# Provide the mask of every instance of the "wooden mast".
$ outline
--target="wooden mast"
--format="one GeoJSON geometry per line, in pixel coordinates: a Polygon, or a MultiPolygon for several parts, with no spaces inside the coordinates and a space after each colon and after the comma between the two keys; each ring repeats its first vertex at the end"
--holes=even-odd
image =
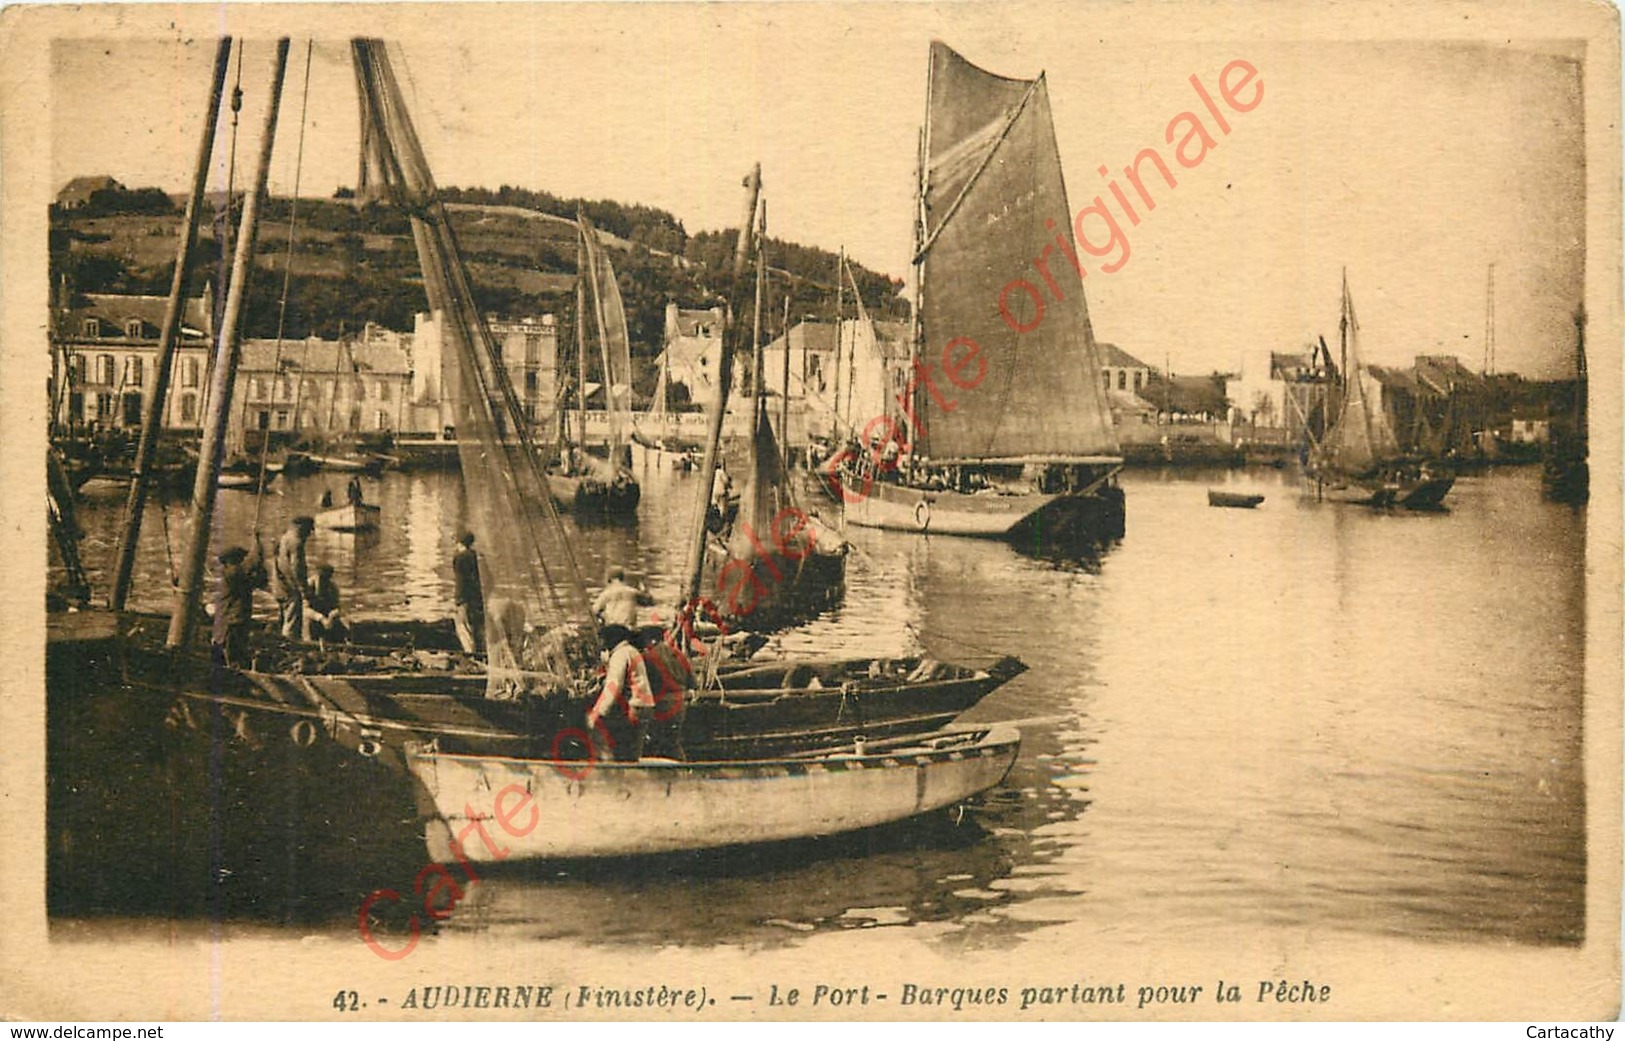
{"type": "Polygon", "coordinates": [[[131,584],[147,490],[147,472],[153,460],[162,425],[170,378],[180,338],[187,285],[191,271],[190,258],[194,250],[232,45],[231,37],[222,37],[218,42],[211,91],[183,221],[183,229],[177,249],[176,264],[162,328],[151,395],[147,401],[119,545],[110,605],[116,612],[124,609],[131,584]]]}
{"type": "Polygon", "coordinates": [[[845,265],[843,244],[838,255],[837,269],[835,280],[836,295],[835,306],[835,335],[834,358],[835,368],[831,401],[831,440],[840,441],[842,434],[840,423],[841,373],[842,340],[841,336],[843,303],[842,298],[843,291],[842,272],[845,265]]]}
{"type": "Polygon", "coordinates": [[[257,237],[259,208],[266,189],[290,41],[286,36],[278,40],[253,189],[244,205],[212,377],[210,409],[205,421],[192,499],[193,522],[188,548],[181,562],[181,579],[176,594],[166,642],[170,648],[183,647],[189,640],[198,615],[198,602],[205,571],[218,478],[239,358],[244,301],[257,237]]]}
{"type": "MultiPolygon", "coordinates": [[[[588,260],[583,228],[578,246],[578,265],[576,331],[578,437],[575,450],[584,453],[587,438],[586,395],[585,386],[587,370],[586,365],[585,331],[586,313],[586,267],[588,260]]],[[[567,462],[567,470],[572,476],[576,474],[576,456],[573,450],[567,462]]]]}
{"type": "Polygon", "coordinates": [[[696,513],[689,546],[690,553],[683,599],[685,610],[696,605],[702,580],[705,552],[707,510],[718,461],[722,431],[732,370],[732,354],[739,338],[732,316],[732,301],[741,299],[744,288],[744,273],[749,254],[761,182],[760,164],[756,163],[745,180],[746,204],[732,265],[732,289],[729,299],[730,315],[725,330],[723,347],[718,367],[716,400],[709,418],[709,427],[698,487],[699,507],[696,513]]]}

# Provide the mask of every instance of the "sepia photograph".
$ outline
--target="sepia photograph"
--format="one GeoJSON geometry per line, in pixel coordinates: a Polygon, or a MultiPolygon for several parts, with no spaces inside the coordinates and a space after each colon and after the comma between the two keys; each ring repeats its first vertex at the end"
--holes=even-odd
{"type": "Polygon", "coordinates": [[[0,944],[0,1014],[21,1021],[1202,1021],[1501,1020],[1577,1028],[1620,1015],[1621,274],[1619,12],[1574,0],[1557,4],[617,3],[11,7],[3,13],[0,471],[7,712],[19,744],[4,759],[3,861],[16,921],[0,944]]]}

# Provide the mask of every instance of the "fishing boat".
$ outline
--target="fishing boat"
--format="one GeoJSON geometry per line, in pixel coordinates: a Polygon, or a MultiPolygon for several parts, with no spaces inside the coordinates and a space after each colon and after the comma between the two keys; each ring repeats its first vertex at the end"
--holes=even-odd
{"type": "Polygon", "coordinates": [[[1248,494],[1209,489],[1206,493],[1209,507],[1237,508],[1250,509],[1255,508],[1264,501],[1265,496],[1261,494],[1248,494]]]}
{"type": "MultiPolygon", "coordinates": [[[[1046,539],[1067,528],[1077,537],[1109,539],[1123,532],[1123,497],[1114,477],[1123,464],[1099,375],[1100,359],[1081,283],[1072,282],[1038,302],[1009,290],[1008,283],[1031,272],[1033,254],[1072,227],[1045,79],[1011,80],[976,67],[940,42],[932,42],[926,112],[916,187],[914,332],[904,414],[890,416],[892,428],[913,440],[895,468],[872,445],[851,444],[835,457],[853,468],[841,482],[847,523],[924,534],[1046,539]]],[[[855,417],[849,429],[862,432],[870,417],[855,417]]]]}
{"type": "Polygon", "coordinates": [[[1313,446],[1306,468],[1316,499],[1379,507],[1396,506],[1416,510],[1438,509],[1455,482],[1455,475],[1401,452],[1384,416],[1373,405],[1363,382],[1358,342],[1359,327],[1345,271],[1343,277],[1340,328],[1342,356],[1342,403],[1336,420],[1323,439],[1313,446]]]}
{"type": "MultiPolygon", "coordinates": [[[[765,291],[765,263],[760,247],[766,228],[757,227],[755,306],[752,325],[751,434],[745,442],[745,480],[737,500],[715,521],[720,530],[707,533],[703,587],[726,619],[736,628],[767,630],[802,620],[834,603],[843,587],[849,544],[838,532],[817,522],[800,504],[799,495],[788,474],[768,410],[761,321],[765,291]]],[[[719,387],[716,409],[727,409],[728,387],[719,387]]],[[[710,504],[703,501],[697,508],[708,511],[710,504]]],[[[703,500],[707,487],[697,488],[703,500]]]]}
{"type": "Polygon", "coordinates": [[[559,463],[549,469],[547,479],[555,504],[580,514],[633,515],[641,496],[640,486],[627,467],[630,459],[631,373],[629,335],[623,303],[613,267],[599,240],[599,233],[584,214],[578,214],[579,239],[576,319],[577,399],[580,433],[572,445],[564,410],[560,409],[558,427],[559,463]],[[594,328],[599,350],[609,431],[607,459],[598,459],[586,450],[586,403],[588,371],[586,341],[589,324],[594,328]]]}
{"type": "MultiPolygon", "coordinates": [[[[252,491],[262,487],[262,482],[258,473],[241,472],[222,472],[217,480],[218,487],[223,490],[252,491]]],[[[268,485],[276,478],[277,473],[268,469],[265,475],[263,484],[268,485]]]]}
{"type": "MultiPolygon", "coordinates": [[[[494,340],[486,330],[382,43],[357,39],[352,49],[369,123],[363,134],[392,199],[410,213],[431,309],[446,315],[447,354],[457,376],[458,439],[468,527],[478,533],[486,615],[483,655],[435,648],[425,633],[400,632],[369,645],[324,648],[251,633],[247,661],[231,661],[197,639],[210,545],[219,546],[213,521],[246,284],[276,105],[268,106],[267,142],[243,219],[213,375],[191,526],[169,615],[142,614],[125,609],[142,509],[128,511],[111,607],[52,613],[47,628],[46,684],[52,893],[81,893],[76,866],[93,852],[105,859],[107,885],[121,891],[166,892],[175,884],[172,856],[207,870],[216,891],[263,892],[244,881],[255,872],[306,863],[294,853],[331,827],[343,831],[334,870],[352,872],[362,853],[388,841],[392,821],[411,820],[414,797],[403,754],[409,743],[435,742],[442,751],[475,755],[545,755],[600,689],[598,633],[570,544],[494,340]]],[[[672,708],[654,748],[690,762],[803,753],[936,729],[1023,670],[1012,658],[979,670],[923,658],[723,663],[724,649],[668,630],[656,673],[672,708]]],[[[208,161],[204,147],[177,268],[183,274],[208,161]]],[[[223,41],[216,61],[211,134],[229,61],[230,41],[223,41]]],[[[71,512],[52,502],[53,525],[67,545],[73,543],[71,512]]],[[[273,94],[280,90],[289,42],[279,40],[273,94]]],[[[152,417],[162,405],[162,380],[155,382],[152,417]]]]}
{"type": "Polygon", "coordinates": [[[388,461],[384,456],[367,453],[327,454],[319,453],[310,453],[304,457],[319,470],[324,472],[363,474],[370,476],[379,476],[388,461]]]}
{"type": "Polygon", "coordinates": [[[863,746],[806,757],[699,763],[647,758],[634,763],[475,757],[414,749],[408,752],[408,766],[436,809],[424,831],[431,860],[450,864],[464,856],[475,861],[622,857],[716,848],[833,835],[895,822],[960,803],[1001,784],[1017,758],[1021,736],[1013,726],[990,726],[918,738],[871,751],[863,746]],[[514,793],[500,812],[524,815],[525,829],[496,830],[493,797],[500,792],[514,793]],[[453,841],[475,825],[490,828],[494,844],[453,841]]]}

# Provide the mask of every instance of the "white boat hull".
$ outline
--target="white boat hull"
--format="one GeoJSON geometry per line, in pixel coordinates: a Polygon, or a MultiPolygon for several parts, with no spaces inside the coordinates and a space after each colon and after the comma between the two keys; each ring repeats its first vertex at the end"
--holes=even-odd
{"type": "Polygon", "coordinates": [[[314,518],[315,524],[322,529],[341,531],[360,531],[377,529],[382,509],[376,505],[363,503],[346,505],[319,511],[314,518]]]}
{"type": "Polygon", "coordinates": [[[890,530],[974,537],[1003,538],[1024,520],[1061,498],[1060,494],[1026,493],[1011,494],[988,490],[969,494],[950,491],[929,491],[893,484],[876,482],[861,501],[845,503],[846,522],[857,526],[890,530]]]}
{"type": "Polygon", "coordinates": [[[1019,732],[1008,726],[922,740],[890,753],[836,755],[813,758],[698,763],[648,759],[634,763],[534,760],[407,751],[408,766],[439,814],[425,826],[430,857],[441,864],[458,860],[452,841],[461,834],[460,854],[473,861],[592,858],[656,854],[824,836],[890,823],[952,805],[1000,784],[1019,752],[1019,732]]]}

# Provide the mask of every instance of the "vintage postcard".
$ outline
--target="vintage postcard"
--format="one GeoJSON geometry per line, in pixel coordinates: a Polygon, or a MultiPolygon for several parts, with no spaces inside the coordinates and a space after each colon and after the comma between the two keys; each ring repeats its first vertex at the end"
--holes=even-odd
{"type": "Polygon", "coordinates": [[[3,861],[12,910],[0,946],[0,1013],[17,1020],[652,1021],[825,1020],[1517,1020],[1554,1039],[1619,1014],[1621,700],[1620,21],[1613,7],[1561,4],[570,3],[466,5],[103,5],[6,9],[0,69],[4,647],[3,861]]]}

